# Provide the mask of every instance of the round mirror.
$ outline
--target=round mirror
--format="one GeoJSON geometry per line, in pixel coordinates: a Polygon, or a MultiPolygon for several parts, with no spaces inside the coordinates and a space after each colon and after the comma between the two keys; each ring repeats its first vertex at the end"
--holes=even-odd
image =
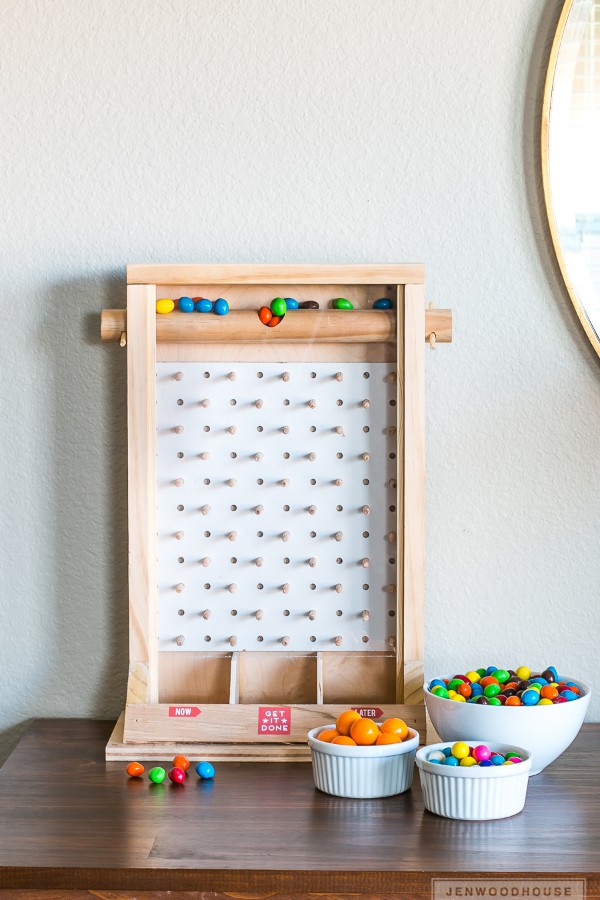
{"type": "Polygon", "coordinates": [[[551,53],[544,99],[542,126],[542,160],[544,189],[552,238],[565,282],[578,315],[596,351],[600,354],[600,0],[566,0],[559,22],[551,53]]]}

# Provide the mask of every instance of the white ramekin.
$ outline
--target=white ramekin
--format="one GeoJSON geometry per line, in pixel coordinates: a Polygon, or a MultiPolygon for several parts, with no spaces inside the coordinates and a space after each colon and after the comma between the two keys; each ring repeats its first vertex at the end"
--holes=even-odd
{"type": "Polygon", "coordinates": [[[422,747],[416,754],[416,764],[419,770],[422,791],[425,807],[432,812],[451,819],[472,820],[487,820],[505,818],[519,813],[524,807],[532,759],[531,754],[521,747],[482,740],[493,751],[497,751],[503,755],[510,752],[519,753],[522,762],[508,766],[472,767],[452,767],[428,762],[427,758],[432,751],[451,747],[453,742],[443,742],[422,747]]]}
{"type": "Polygon", "coordinates": [[[390,796],[404,792],[410,787],[413,779],[415,755],[419,744],[419,733],[409,728],[409,737],[402,743],[377,746],[354,746],[336,745],[318,740],[318,733],[333,726],[325,725],[308,731],[308,743],[310,747],[315,785],[320,790],[335,796],[363,799],[390,796]]]}

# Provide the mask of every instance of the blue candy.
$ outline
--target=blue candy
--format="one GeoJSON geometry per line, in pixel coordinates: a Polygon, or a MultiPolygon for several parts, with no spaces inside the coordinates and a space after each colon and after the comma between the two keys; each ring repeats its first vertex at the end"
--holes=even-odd
{"type": "Polygon", "coordinates": [[[443,765],[452,766],[458,766],[459,764],[459,760],[453,756],[448,756],[444,761],[443,765]]]}
{"type": "Polygon", "coordinates": [[[487,760],[483,760],[477,764],[481,767],[489,767],[495,764],[489,759],[487,760]]]}
{"type": "Polygon", "coordinates": [[[504,757],[498,754],[494,754],[491,758],[491,764],[497,766],[502,765],[504,761],[504,757]]]}
{"type": "Polygon", "coordinates": [[[214,312],[218,315],[226,315],[229,311],[229,304],[224,298],[220,298],[215,301],[214,306],[214,312]]]}
{"type": "Polygon", "coordinates": [[[536,705],[539,701],[540,697],[539,693],[533,689],[526,689],[521,696],[521,700],[523,705],[528,706],[536,705]]]}
{"type": "Polygon", "coordinates": [[[373,309],[384,310],[388,310],[392,308],[392,303],[390,299],[386,298],[381,298],[376,300],[373,305],[373,309]]]}
{"type": "Polygon", "coordinates": [[[440,686],[445,689],[447,687],[443,680],[439,679],[433,679],[429,684],[429,690],[431,691],[434,687],[439,686],[440,686]]]}
{"type": "Polygon", "coordinates": [[[482,687],[477,683],[473,683],[471,686],[471,693],[472,697],[475,697],[483,695],[484,691],[482,687]]]}
{"type": "Polygon", "coordinates": [[[491,666],[487,668],[486,672],[486,676],[494,675],[493,674],[496,670],[497,672],[497,667],[493,666],[491,666]]]}
{"type": "Polygon", "coordinates": [[[452,756],[452,751],[451,747],[447,747],[445,748],[441,748],[445,756],[448,757],[452,756]]]}
{"type": "Polygon", "coordinates": [[[285,298],[285,303],[288,310],[293,310],[298,309],[299,305],[298,301],[293,298],[289,297],[291,298],[285,298]]]}
{"type": "Polygon", "coordinates": [[[560,693],[560,696],[564,698],[569,701],[570,701],[578,699],[578,695],[574,692],[570,690],[565,690],[560,693]]]}
{"type": "Polygon", "coordinates": [[[547,680],[540,676],[541,677],[537,677],[530,680],[531,683],[539,684],[540,686],[544,686],[550,684],[547,680]]]}
{"type": "Polygon", "coordinates": [[[187,313],[193,312],[194,308],[194,301],[189,297],[185,296],[178,299],[178,307],[180,311],[187,313]]]}
{"type": "Polygon", "coordinates": [[[205,761],[201,761],[196,765],[195,769],[197,773],[201,778],[206,779],[213,779],[215,772],[214,767],[210,763],[205,761]]]}
{"type": "Polygon", "coordinates": [[[211,312],[213,308],[213,304],[210,300],[202,298],[196,301],[195,306],[196,311],[202,313],[206,313],[211,312]]]}
{"type": "Polygon", "coordinates": [[[437,759],[429,759],[426,761],[432,764],[441,764],[441,761],[437,759]]]}

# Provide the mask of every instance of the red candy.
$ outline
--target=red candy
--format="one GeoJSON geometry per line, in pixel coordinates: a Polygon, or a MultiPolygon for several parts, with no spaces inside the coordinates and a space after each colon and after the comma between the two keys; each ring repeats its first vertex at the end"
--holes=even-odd
{"type": "Polygon", "coordinates": [[[168,776],[171,782],[175,784],[183,784],[185,780],[186,776],[184,770],[178,767],[174,767],[169,771],[168,776]]]}

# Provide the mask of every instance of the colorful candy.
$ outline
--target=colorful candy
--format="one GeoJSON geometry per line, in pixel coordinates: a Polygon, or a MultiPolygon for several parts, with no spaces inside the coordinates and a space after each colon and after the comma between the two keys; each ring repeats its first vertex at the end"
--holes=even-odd
{"type": "Polygon", "coordinates": [[[190,313],[194,311],[195,305],[193,299],[190,297],[185,296],[178,299],[178,309],[182,312],[186,313],[190,313]]]}
{"type": "Polygon", "coordinates": [[[258,316],[263,325],[267,325],[273,317],[273,314],[269,308],[263,305],[258,312],[258,316]]]}
{"type": "Polygon", "coordinates": [[[210,300],[203,298],[194,298],[195,302],[194,304],[196,312],[205,313],[210,313],[213,309],[213,304],[210,300]]]}
{"type": "Polygon", "coordinates": [[[459,674],[447,679],[434,678],[429,682],[428,690],[438,697],[458,702],[465,702],[495,706],[548,706],[575,700],[581,695],[580,685],[559,678],[556,668],[550,665],[541,673],[534,673],[526,666],[520,666],[516,670],[491,667],[469,670],[466,675],[459,674]]]}
{"type": "Polygon", "coordinates": [[[164,781],[166,776],[166,772],[164,768],[159,766],[151,769],[148,774],[151,781],[156,784],[160,784],[164,781]]]}
{"type": "Polygon", "coordinates": [[[201,761],[196,765],[195,770],[199,777],[203,779],[213,779],[215,772],[213,765],[205,761],[201,761]]]}
{"type": "Polygon", "coordinates": [[[390,299],[386,298],[381,298],[376,300],[373,305],[373,309],[382,310],[388,310],[392,308],[392,303],[390,299]]]}
{"type": "Polygon", "coordinates": [[[510,764],[517,764],[523,761],[516,752],[511,751],[503,755],[497,751],[493,751],[485,745],[480,744],[473,748],[466,741],[457,741],[452,746],[438,750],[433,750],[427,758],[427,762],[449,766],[460,766],[465,768],[477,766],[481,768],[493,767],[510,764]]]}
{"type": "Polygon", "coordinates": [[[293,298],[289,297],[285,298],[285,302],[287,310],[295,310],[299,308],[299,304],[298,301],[293,298]]]}
{"type": "Polygon", "coordinates": [[[304,310],[308,309],[312,310],[319,309],[319,304],[315,301],[303,301],[298,304],[298,308],[304,310]]]}
{"type": "Polygon", "coordinates": [[[229,311],[229,305],[227,301],[222,298],[218,298],[215,302],[213,307],[214,313],[221,316],[226,315],[229,311]]]}
{"type": "Polygon", "coordinates": [[[156,301],[156,312],[160,314],[168,314],[174,309],[175,305],[174,301],[170,299],[166,298],[161,298],[156,301]]]}
{"type": "Polygon", "coordinates": [[[279,297],[272,300],[270,306],[271,311],[274,316],[281,318],[286,314],[287,310],[286,299],[279,297]]]}
{"type": "Polygon", "coordinates": [[[126,772],[129,776],[133,778],[141,776],[144,772],[144,766],[139,763],[134,761],[128,764],[126,768],[126,772]]]}
{"type": "Polygon", "coordinates": [[[171,782],[175,784],[183,784],[185,781],[186,775],[184,770],[178,767],[174,767],[169,770],[168,776],[171,782]]]}
{"type": "Polygon", "coordinates": [[[338,298],[334,299],[332,305],[334,309],[341,310],[353,310],[353,305],[350,301],[345,298],[338,298]]]}

